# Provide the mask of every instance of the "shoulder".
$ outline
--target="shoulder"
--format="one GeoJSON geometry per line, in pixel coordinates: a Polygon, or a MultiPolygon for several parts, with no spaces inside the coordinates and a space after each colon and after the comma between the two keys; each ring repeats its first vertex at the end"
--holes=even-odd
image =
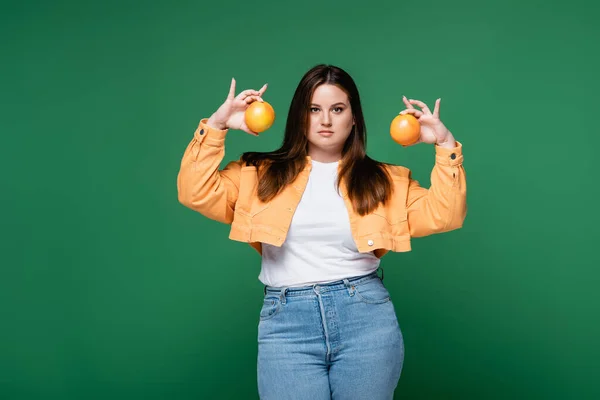
{"type": "Polygon", "coordinates": [[[224,166],[223,171],[234,173],[239,173],[237,174],[243,173],[247,176],[249,171],[251,171],[255,174],[263,170],[267,163],[262,162],[257,166],[250,163],[246,161],[242,158],[238,158],[240,159],[230,161],[224,166]]]}
{"type": "Polygon", "coordinates": [[[224,170],[237,171],[241,170],[241,169],[245,164],[239,159],[240,160],[236,160],[230,161],[225,165],[224,170]]]}
{"type": "Polygon", "coordinates": [[[411,170],[405,166],[389,164],[384,164],[384,167],[392,179],[397,180],[409,180],[411,176],[411,170]]]}

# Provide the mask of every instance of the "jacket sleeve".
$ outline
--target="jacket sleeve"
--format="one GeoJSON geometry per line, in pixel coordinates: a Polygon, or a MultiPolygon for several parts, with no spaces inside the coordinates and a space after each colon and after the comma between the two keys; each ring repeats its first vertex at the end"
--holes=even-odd
{"type": "Polygon", "coordinates": [[[216,130],[207,125],[207,119],[202,119],[183,155],[177,179],[178,199],[181,204],[211,219],[227,224],[231,224],[239,191],[241,164],[237,161],[228,163],[222,171],[218,169],[224,157],[224,143],[227,130],[216,130]]]}
{"type": "Polygon", "coordinates": [[[435,146],[436,154],[434,167],[431,173],[431,184],[429,189],[421,187],[417,181],[410,177],[407,197],[407,217],[411,236],[418,237],[454,230],[462,227],[467,212],[466,195],[466,178],[463,163],[462,144],[456,141],[456,147],[451,149],[435,146]]]}

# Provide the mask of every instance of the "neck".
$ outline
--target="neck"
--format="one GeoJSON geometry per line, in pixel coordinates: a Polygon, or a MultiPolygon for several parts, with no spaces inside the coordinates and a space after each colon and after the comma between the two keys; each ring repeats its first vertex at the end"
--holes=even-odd
{"type": "Polygon", "coordinates": [[[330,163],[339,161],[342,157],[341,152],[330,152],[317,149],[309,149],[308,154],[312,160],[319,162],[326,163],[330,163]]]}

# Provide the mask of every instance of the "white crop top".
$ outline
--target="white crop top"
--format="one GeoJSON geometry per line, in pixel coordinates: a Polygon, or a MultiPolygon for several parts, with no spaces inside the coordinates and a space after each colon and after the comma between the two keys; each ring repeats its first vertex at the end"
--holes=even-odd
{"type": "Polygon", "coordinates": [[[330,163],[323,163],[312,160],[312,167],[306,189],[295,212],[284,243],[279,247],[262,243],[262,261],[259,279],[263,284],[276,287],[295,287],[336,281],[345,278],[367,274],[378,269],[380,261],[373,253],[359,253],[352,237],[348,212],[343,199],[337,191],[336,185],[338,162],[330,163]]]}

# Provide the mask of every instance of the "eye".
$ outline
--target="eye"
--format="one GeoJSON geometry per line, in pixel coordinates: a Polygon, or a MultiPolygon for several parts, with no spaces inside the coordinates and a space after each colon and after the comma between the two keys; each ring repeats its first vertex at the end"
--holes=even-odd
{"type": "Polygon", "coordinates": [[[344,109],[345,108],[339,107],[335,107],[334,110],[334,112],[339,113],[341,113],[344,109]]]}
{"type": "Polygon", "coordinates": [[[311,107],[310,110],[312,112],[318,112],[319,110],[319,108],[315,107],[311,107]]]}

